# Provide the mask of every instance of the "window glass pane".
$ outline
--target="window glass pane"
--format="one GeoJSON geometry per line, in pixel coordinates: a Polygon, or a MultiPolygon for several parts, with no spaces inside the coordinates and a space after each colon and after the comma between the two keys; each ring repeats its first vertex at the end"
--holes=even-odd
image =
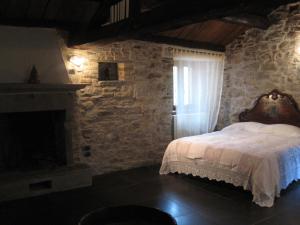
{"type": "Polygon", "coordinates": [[[177,90],[178,86],[178,68],[177,66],[173,66],[173,104],[176,106],[178,102],[178,88],[177,90]]]}
{"type": "Polygon", "coordinates": [[[190,79],[189,76],[189,70],[187,66],[186,65],[183,69],[185,70],[183,70],[184,80],[183,78],[184,82],[184,105],[188,105],[190,103],[189,86],[190,81],[188,80],[190,79]]]}

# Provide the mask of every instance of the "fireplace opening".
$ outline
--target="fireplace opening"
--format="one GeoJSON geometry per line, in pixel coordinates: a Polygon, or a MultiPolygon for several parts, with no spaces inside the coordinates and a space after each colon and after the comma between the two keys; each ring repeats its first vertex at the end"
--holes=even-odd
{"type": "Polygon", "coordinates": [[[17,171],[29,171],[45,169],[50,169],[65,165],[67,164],[66,155],[65,130],[64,126],[65,120],[65,110],[58,110],[56,111],[28,112],[0,113],[0,172],[17,171]]]}

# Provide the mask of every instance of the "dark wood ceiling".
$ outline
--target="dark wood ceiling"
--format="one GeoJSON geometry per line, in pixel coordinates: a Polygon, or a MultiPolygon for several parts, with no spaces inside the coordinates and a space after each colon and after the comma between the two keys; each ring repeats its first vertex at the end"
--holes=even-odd
{"type": "Polygon", "coordinates": [[[251,27],[257,27],[263,29],[267,28],[270,24],[267,15],[274,9],[280,5],[297,1],[293,0],[266,0],[262,1],[256,0],[249,1],[243,0],[229,0],[225,1],[219,0],[199,1],[201,0],[0,0],[0,24],[4,25],[38,27],[51,27],[65,30],[70,33],[68,43],[70,45],[80,45],[92,42],[100,42],[104,43],[114,41],[130,39],[138,39],[148,41],[186,46],[187,47],[204,48],[221,51],[224,50],[224,46],[251,27]],[[128,9],[125,13],[121,10],[124,8],[128,9]]]}
{"type": "Polygon", "coordinates": [[[55,27],[64,29],[71,30],[75,29],[83,24],[89,23],[89,22],[95,13],[97,8],[100,3],[96,1],[80,0],[1,0],[0,7],[0,24],[8,25],[23,26],[50,27],[55,27]]]}
{"type": "Polygon", "coordinates": [[[182,39],[190,41],[211,43],[217,45],[225,46],[230,43],[238,36],[245,32],[251,26],[244,24],[240,24],[228,22],[225,22],[221,20],[209,20],[207,21],[198,23],[185,26],[177,29],[171,30],[166,31],[159,33],[159,35],[178,39],[182,39]]]}

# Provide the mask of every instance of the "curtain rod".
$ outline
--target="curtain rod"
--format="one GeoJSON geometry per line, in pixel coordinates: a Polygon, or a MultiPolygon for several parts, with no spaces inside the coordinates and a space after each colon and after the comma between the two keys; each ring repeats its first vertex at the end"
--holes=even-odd
{"type": "Polygon", "coordinates": [[[172,47],[173,54],[192,54],[196,55],[198,54],[205,55],[218,56],[223,57],[225,54],[223,52],[219,52],[210,50],[198,49],[191,49],[191,48],[172,46],[171,49],[172,47]]]}

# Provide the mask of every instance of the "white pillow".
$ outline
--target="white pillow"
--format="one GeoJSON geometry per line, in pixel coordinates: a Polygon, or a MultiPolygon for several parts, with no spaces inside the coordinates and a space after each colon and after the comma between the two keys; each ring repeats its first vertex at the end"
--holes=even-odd
{"type": "Polygon", "coordinates": [[[300,128],[292,125],[284,124],[270,124],[272,125],[267,125],[262,128],[261,131],[264,133],[268,133],[276,135],[285,136],[290,136],[294,137],[296,136],[300,136],[300,128]]]}
{"type": "Polygon", "coordinates": [[[300,136],[300,128],[292,125],[284,124],[264,124],[256,122],[237,122],[239,123],[234,123],[222,129],[222,131],[236,132],[243,131],[255,132],[271,134],[276,135],[293,137],[298,136],[300,136]]]}
{"type": "Polygon", "coordinates": [[[234,123],[222,129],[224,131],[250,131],[255,132],[260,130],[266,125],[261,123],[255,122],[236,122],[238,123],[234,123]]]}

